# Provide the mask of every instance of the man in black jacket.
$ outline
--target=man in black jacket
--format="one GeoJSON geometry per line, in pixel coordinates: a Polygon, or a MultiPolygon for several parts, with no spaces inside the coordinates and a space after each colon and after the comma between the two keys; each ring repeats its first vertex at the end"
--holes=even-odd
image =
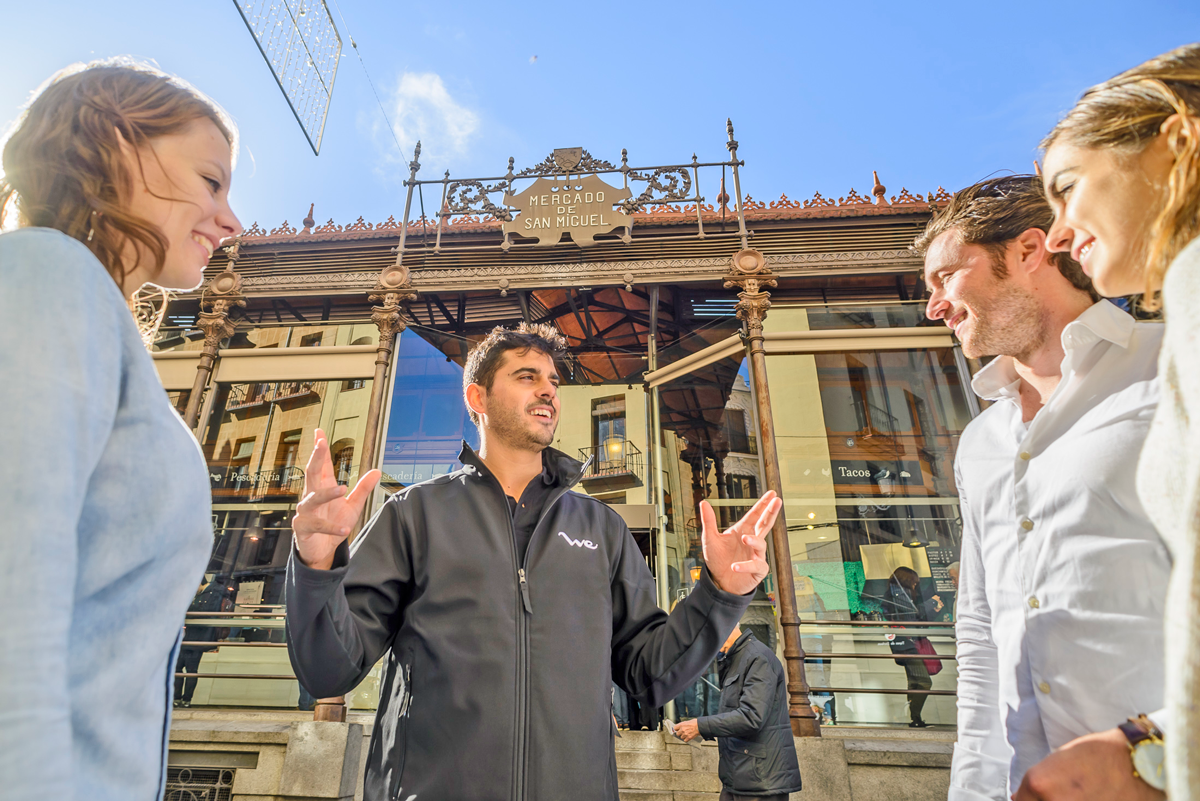
{"type": "Polygon", "coordinates": [[[442,801],[502,799],[513,801],[617,801],[610,694],[613,681],[637,699],[657,707],[674,696],[704,670],[751,600],[754,588],[767,572],[764,540],[783,503],[768,492],[738,524],[720,534],[710,505],[701,508],[707,566],[695,590],[669,616],[656,605],[655,584],[635,541],[618,514],[600,501],[570,491],[585,466],[550,448],[560,411],[554,360],[565,343],[549,326],[523,326],[514,331],[497,328],[471,352],[464,370],[464,397],[482,438],[478,455],[464,445],[460,470],[394,494],[348,548],[346,539],[380,473],[371,470],[348,496],[336,483],[326,438],[320,430],[306,473],[306,491],[293,522],[295,543],[288,569],[288,643],[292,664],[302,684],[321,697],[347,693],[386,654],[378,711],[366,763],[365,801],[442,801]]]}
{"type": "Polygon", "coordinates": [[[756,801],[787,801],[789,793],[801,791],[801,778],[788,715],[785,672],[776,655],[750,633],[735,628],[722,648],[718,663],[721,691],[718,714],[681,722],[675,726],[675,734],[686,741],[698,738],[717,739],[719,747],[719,775],[723,788],[719,801],[740,801],[747,798],[756,801]]]}

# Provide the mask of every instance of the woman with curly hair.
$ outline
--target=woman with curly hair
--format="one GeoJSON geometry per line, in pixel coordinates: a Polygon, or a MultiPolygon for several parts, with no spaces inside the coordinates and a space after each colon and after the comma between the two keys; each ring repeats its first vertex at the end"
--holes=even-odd
{"type": "Polygon", "coordinates": [[[0,235],[0,405],[7,419],[0,429],[0,515],[0,608],[0,784],[5,798],[157,799],[163,794],[174,664],[185,611],[202,576],[212,545],[210,498],[205,462],[197,443],[167,399],[131,310],[134,294],[147,283],[165,289],[194,289],[215,248],[242,230],[227,201],[236,136],[231,122],[214,103],[176,78],[131,62],[111,61],[71,67],[50,78],[22,113],[3,144],[0,221],[16,228],[0,235]]]}

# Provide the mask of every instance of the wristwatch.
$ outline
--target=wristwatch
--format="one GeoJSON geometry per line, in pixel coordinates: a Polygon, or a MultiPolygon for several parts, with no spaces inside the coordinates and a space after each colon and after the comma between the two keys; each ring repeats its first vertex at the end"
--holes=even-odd
{"type": "Polygon", "coordinates": [[[1162,733],[1146,715],[1141,715],[1118,726],[1127,738],[1134,770],[1134,775],[1157,790],[1165,791],[1167,786],[1164,761],[1165,753],[1162,733]]]}

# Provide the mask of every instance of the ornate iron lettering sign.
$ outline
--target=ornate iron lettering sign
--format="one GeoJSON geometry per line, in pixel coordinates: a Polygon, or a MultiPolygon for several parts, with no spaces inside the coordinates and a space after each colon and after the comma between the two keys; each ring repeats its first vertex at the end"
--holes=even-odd
{"type": "MultiPolygon", "coordinates": [[[[705,199],[699,192],[700,171],[704,168],[721,168],[720,216],[723,236],[727,196],[724,190],[725,169],[731,170],[735,188],[734,210],[743,252],[749,248],[740,191],[738,148],[731,121],[727,121],[729,161],[700,162],[694,153],[690,163],[641,167],[629,166],[627,150],[622,150],[619,166],[595,157],[582,147],[558,148],[536,165],[517,171],[510,156],[506,173],[498,176],[452,179],[448,170],[440,179],[419,179],[421,144],[416,145],[410,171],[395,265],[402,266],[410,227],[422,233],[421,249],[427,249],[432,234],[432,254],[444,253],[443,234],[448,227],[463,223],[497,225],[504,234],[499,246],[504,252],[514,247],[552,247],[564,243],[564,234],[570,234],[569,242],[581,248],[596,244],[596,238],[620,231],[616,239],[630,245],[635,216],[651,207],[679,206],[680,213],[695,216],[697,239],[706,237],[703,217],[705,199]],[[425,187],[440,186],[440,202],[431,218],[426,216],[425,187]],[[602,180],[600,175],[612,175],[621,183],[617,187],[602,180]],[[419,203],[420,217],[413,221],[414,199],[419,203]]],[[[507,293],[507,278],[501,285],[502,294],[507,293]]]]}
{"type": "Polygon", "coordinates": [[[521,211],[510,221],[505,221],[502,226],[504,231],[526,237],[536,237],[540,246],[552,246],[559,243],[563,234],[568,233],[575,244],[582,247],[594,244],[594,236],[633,224],[630,216],[614,209],[614,205],[632,197],[631,191],[610,186],[593,174],[572,180],[564,178],[562,182],[549,178],[540,178],[518,195],[504,195],[504,203],[521,211]]]}

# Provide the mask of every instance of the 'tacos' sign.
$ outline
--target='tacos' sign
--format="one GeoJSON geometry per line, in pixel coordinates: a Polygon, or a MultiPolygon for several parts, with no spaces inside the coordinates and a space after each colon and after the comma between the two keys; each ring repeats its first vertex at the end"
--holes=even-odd
{"type": "Polygon", "coordinates": [[[897,485],[920,485],[924,483],[920,462],[915,461],[833,460],[831,464],[833,484],[874,485],[885,491],[897,485]]]}
{"type": "Polygon", "coordinates": [[[594,237],[631,224],[631,217],[614,209],[614,205],[633,196],[630,190],[612,187],[593,174],[571,180],[554,178],[539,178],[526,190],[516,195],[505,195],[504,204],[521,209],[512,221],[503,223],[504,232],[527,237],[536,237],[540,246],[556,245],[564,233],[570,233],[573,242],[581,247],[594,244],[594,237]]]}

